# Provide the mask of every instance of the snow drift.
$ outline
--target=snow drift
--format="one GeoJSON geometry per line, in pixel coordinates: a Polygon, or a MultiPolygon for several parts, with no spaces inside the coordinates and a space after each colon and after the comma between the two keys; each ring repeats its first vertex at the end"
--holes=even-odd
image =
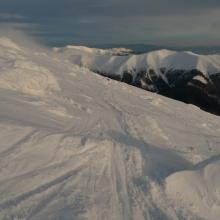
{"type": "Polygon", "coordinates": [[[37,50],[18,45],[13,41],[0,38],[0,140],[0,219],[25,219],[38,220],[47,219],[78,220],[82,219],[89,220],[124,220],[199,219],[218,220],[220,212],[220,118],[202,111],[197,107],[179,102],[94,74],[88,70],[74,65],[62,56],[44,49],[37,50]]]}

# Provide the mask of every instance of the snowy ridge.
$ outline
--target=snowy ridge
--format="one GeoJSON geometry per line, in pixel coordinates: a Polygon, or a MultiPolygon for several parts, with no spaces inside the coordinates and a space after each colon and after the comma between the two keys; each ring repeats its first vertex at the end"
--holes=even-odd
{"type": "Polygon", "coordinates": [[[75,55],[76,54],[85,56],[86,54],[89,55],[94,55],[98,56],[107,55],[111,56],[114,55],[118,56],[127,55],[132,53],[132,50],[125,48],[116,48],[108,49],[90,48],[85,46],[81,46],[67,45],[66,47],[60,48],[54,48],[52,49],[56,52],[64,53],[70,55],[71,55],[73,51],[75,55]]]}
{"type": "Polygon", "coordinates": [[[189,70],[196,69],[198,70],[207,76],[207,75],[220,72],[220,55],[200,55],[190,52],[180,52],[165,50],[160,50],[138,55],[130,54],[126,56],[113,56],[107,49],[106,52],[100,53],[98,49],[89,48],[73,46],[68,46],[64,48],[56,48],[56,51],[61,53],[65,55],[69,60],[76,64],[83,66],[88,67],[93,70],[97,70],[104,73],[109,74],[113,74],[122,75],[124,71],[130,71],[134,74],[142,70],[149,69],[154,69],[157,74],[161,74],[160,69],[165,68],[168,70],[176,69],[177,70],[189,70]]]}
{"type": "Polygon", "coordinates": [[[17,45],[20,50],[14,48],[4,42],[0,41],[0,140],[0,219],[15,220],[13,219],[50,220],[60,219],[65,220],[167,220],[198,219],[219,220],[220,211],[220,118],[202,111],[197,107],[179,102],[115,81],[104,78],[85,69],[74,65],[63,57],[44,49],[37,50],[17,45]]]}

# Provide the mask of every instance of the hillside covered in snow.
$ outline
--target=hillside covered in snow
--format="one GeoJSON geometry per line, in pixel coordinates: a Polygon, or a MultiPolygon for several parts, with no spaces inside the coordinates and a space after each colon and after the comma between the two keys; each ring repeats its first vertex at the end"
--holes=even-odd
{"type": "MultiPolygon", "coordinates": [[[[30,43],[26,46],[15,42],[5,37],[0,37],[0,192],[0,220],[59,220],[181,220],[185,219],[198,220],[219,220],[220,212],[220,117],[207,113],[192,105],[188,105],[93,73],[86,68],[72,64],[77,61],[82,63],[85,56],[73,56],[71,62],[63,55],[30,43]]],[[[124,67],[140,61],[136,56],[125,56],[108,58],[106,54],[100,64],[103,69],[109,73],[111,65],[116,62],[114,73],[121,74],[124,67]]],[[[168,62],[174,55],[184,57],[195,57],[193,64],[199,66],[197,56],[193,54],[162,51],[155,54],[148,54],[141,62],[145,62],[155,58],[153,67],[158,68],[162,67],[157,56],[164,57],[163,62],[168,62]],[[165,58],[168,52],[169,58],[165,58]]],[[[210,66],[208,61],[204,63],[201,70],[209,70],[203,74],[215,73],[218,69],[218,58],[214,56],[206,58],[216,65],[210,66]]],[[[98,69],[96,58],[88,54],[89,66],[94,65],[91,69],[98,69]]],[[[176,63],[177,59],[173,64],[182,69],[182,63],[176,63]]]]}
{"type": "Polygon", "coordinates": [[[179,52],[167,50],[160,50],[138,55],[132,54],[132,51],[127,50],[122,48],[106,50],[76,46],[69,46],[62,48],[56,48],[53,50],[62,54],[73,63],[88,68],[92,71],[111,78],[154,92],[182,101],[196,105],[207,111],[220,115],[220,55],[200,55],[187,51],[179,52]]]}

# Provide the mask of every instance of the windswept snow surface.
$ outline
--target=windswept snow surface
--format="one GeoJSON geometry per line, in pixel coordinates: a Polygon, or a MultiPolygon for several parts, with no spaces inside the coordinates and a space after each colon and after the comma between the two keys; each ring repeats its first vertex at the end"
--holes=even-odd
{"type": "Polygon", "coordinates": [[[48,51],[42,48],[38,50],[24,47],[4,38],[0,38],[0,174],[0,220],[7,220],[117,220],[171,220],[196,219],[219,220],[220,212],[220,118],[202,111],[196,107],[188,105],[118,82],[93,74],[86,69],[75,66],[56,53],[48,51]]]}

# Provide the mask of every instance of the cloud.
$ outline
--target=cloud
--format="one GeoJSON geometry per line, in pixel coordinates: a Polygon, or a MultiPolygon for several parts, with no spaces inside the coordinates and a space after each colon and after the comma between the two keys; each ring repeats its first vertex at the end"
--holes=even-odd
{"type": "Polygon", "coordinates": [[[26,15],[39,16],[58,16],[56,15],[65,16],[70,16],[75,14],[92,15],[105,15],[109,16],[113,15],[117,16],[140,15],[154,15],[182,13],[185,14],[212,10],[220,7],[220,2],[217,0],[194,0],[192,1],[188,0],[182,1],[184,0],[140,0],[136,1],[132,0],[70,0],[37,0],[20,0],[19,4],[15,4],[14,0],[1,0],[0,6],[0,11],[5,11],[13,13],[18,13],[26,15]]]}
{"type": "Polygon", "coordinates": [[[13,0],[0,0],[0,22],[8,22],[29,24],[33,27],[25,30],[34,32],[39,36],[59,44],[62,40],[67,43],[121,43],[164,43],[168,44],[183,43],[207,43],[205,44],[217,43],[220,38],[219,28],[220,20],[220,0],[184,0],[136,0],[61,0],[19,0],[19,4],[15,4],[13,0]]]}
{"type": "Polygon", "coordinates": [[[25,18],[26,17],[18,14],[10,13],[0,13],[0,19],[1,21],[6,20],[11,20],[9,21],[14,20],[21,20],[25,18]]]}

